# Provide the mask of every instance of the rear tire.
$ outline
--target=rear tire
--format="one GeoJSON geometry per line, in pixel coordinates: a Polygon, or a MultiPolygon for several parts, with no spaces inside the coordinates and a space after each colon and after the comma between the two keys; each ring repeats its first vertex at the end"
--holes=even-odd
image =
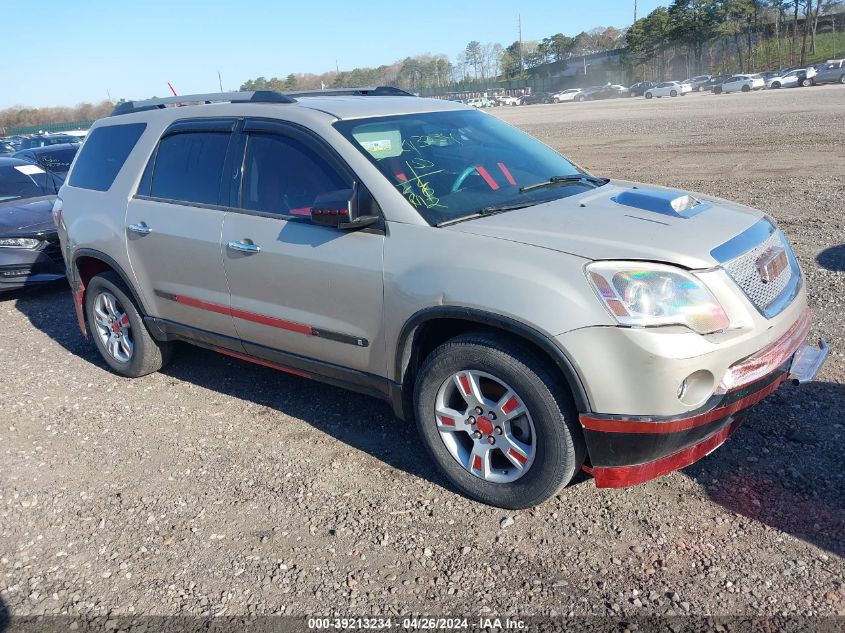
{"type": "Polygon", "coordinates": [[[715,94],[722,94],[723,91],[721,87],[714,87],[713,92],[715,94]]]}
{"type": "Polygon", "coordinates": [[[431,456],[451,483],[466,495],[487,504],[510,509],[529,508],[546,501],[571,481],[583,463],[586,451],[577,413],[566,385],[546,361],[520,342],[483,331],[476,331],[459,336],[439,346],[425,360],[416,378],[414,402],[418,431],[431,456]],[[512,439],[518,439],[526,448],[527,462],[507,456],[512,439]],[[474,400],[475,387],[463,387],[460,376],[469,376],[485,401],[474,400]],[[484,468],[476,470],[483,462],[475,460],[476,450],[486,455],[484,468]],[[445,410],[455,417],[446,419],[435,412],[445,410]],[[479,402],[485,406],[481,415],[474,408],[479,402]],[[516,399],[516,408],[509,407],[511,393],[516,399]],[[491,415],[486,409],[499,410],[499,416],[491,415]]]}
{"type": "Polygon", "coordinates": [[[677,97],[678,94],[676,90],[672,90],[671,92],[670,90],[670,96],[673,97],[677,97]]]}
{"type": "Polygon", "coordinates": [[[782,88],[781,87],[781,83],[779,82],[774,82],[771,84],[771,88],[776,89],[782,88]]]}
{"type": "Polygon", "coordinates": [[[88,328],[98,350],[105,361],[114,372],[122,376],[135,378],[157,371],[169,362],[172,355],[172,343],[155,341],[147,329],[140,311],[124,281],[115,272],[104,272],[93,277],[88,284],[85,294],[85,311],[88,328]],[[111,336],[119,330],[120,336],[111,336]]]}
{"type": "Polygon", "coordinates": [[[845,74],[844,74],[840,77],[839,82],[841,84],[845,84],[845,74]]]}
{"type": "Polygon", "coordinates": [[[652,93],[646,93],[645,96],[646,99],[652,99],[653,97],[652,93]]]}
{"type": "Polygon", "coordinates": [[[812,80],[810,79],[806,78],[802,80],[801,81],[800,85],[803,87],[808,87],[812,85],[812,80]]]}
{"type": "Polygon", "coordinates": [[[752,89],[747,85],[743,85],[741,89],[742,92],[748,92],[752,89]]]}

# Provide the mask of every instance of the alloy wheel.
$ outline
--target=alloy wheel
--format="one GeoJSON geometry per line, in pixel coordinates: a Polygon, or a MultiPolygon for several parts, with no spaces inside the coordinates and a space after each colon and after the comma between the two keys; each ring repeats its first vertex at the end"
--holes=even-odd
{"type": "Polygon", "coordinates": [[[444,444],[454,459],[467,471],[483,480],[495,483],[510,483],[522,477],[531,467],[536,456],[537,438],[533,422],[522,398],[504,381],[488,373],[474,370],[465,370],[454,374],[442,383],[436,395],[435,412],[437,429],[444,444]]]}
{"type": "Polygon", "coordinates": [[[128,363],[132,358],[134,351],[129,317],[117,298],[109,292],[103,291],[95,298],[93,306],[94,312],[94,321],[99,339],[109,354],[116,360],[123,363],[128,363]]]}

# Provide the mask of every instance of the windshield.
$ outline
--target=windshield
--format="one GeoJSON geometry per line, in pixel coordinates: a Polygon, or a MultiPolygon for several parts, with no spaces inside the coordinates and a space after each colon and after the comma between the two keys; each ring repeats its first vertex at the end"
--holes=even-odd
{"type": "Polygon", "coordinates": [[[0,202],[6,202],[12,200],[23,199],[47,195],[55,193],[49,182],[47,175],[43,170],[34,165],[15,165],[11,166],[0,166],[0,202]]]}
{"type": "Polygon", "coordinates": [[[449,111],[338,121],[334,126],[360,151],[369,158],[429,224],[437,225],[482,212],[493,207],[526,206],[575,194],[597,185],[587,182],[570,182],[551,187],[521,192],[520,188],[548,181],[554,177],[576,176],[584,174],[576,166],[537,140],[488,114],[475,111],[449,111]]]}

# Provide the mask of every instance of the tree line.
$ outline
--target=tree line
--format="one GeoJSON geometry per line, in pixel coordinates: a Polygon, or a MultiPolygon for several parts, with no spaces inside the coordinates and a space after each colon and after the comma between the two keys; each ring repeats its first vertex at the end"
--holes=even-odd
{"type": "Polygon", "coordinates": [[[108,116],[114,107],[114,103],[105,100],[96,104],[82,103],[72,107],[48,107],[34,108],[22,106],[15,106],[0,111],[0,130],[5,128],[28,127],[66,122],[81,121],[91,121],[108,116]]]}
{"type": "MultiPolygon", "coordinates": [[[[752,72],[792,65],[804,65],[810,57],[816,54],[816,41],[821,19],[843,9],[843,0],[673,0],[668,7],[659,7],[645,17],[638,20],[628,29],[625,38],[628,51],[628,60],[641,77],[663,79],[669,74],[668,61],[681,58],[689,75],[714,70],[733,72],[752,72]]],[[[830,24],[835,30],[835,23],[831,16],[830,24]]]]}

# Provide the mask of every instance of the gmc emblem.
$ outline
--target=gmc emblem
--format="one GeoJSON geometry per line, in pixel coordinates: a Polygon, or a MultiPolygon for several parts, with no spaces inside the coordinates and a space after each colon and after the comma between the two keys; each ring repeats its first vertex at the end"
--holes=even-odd
{"type": "Polygon", "coordinates": [[[760,255],[756,261],[756,267],[761,279],[765,283],[769,283],[775,280],[788,266],[788,259],[784,247],[773,246],[760,255]]]}

